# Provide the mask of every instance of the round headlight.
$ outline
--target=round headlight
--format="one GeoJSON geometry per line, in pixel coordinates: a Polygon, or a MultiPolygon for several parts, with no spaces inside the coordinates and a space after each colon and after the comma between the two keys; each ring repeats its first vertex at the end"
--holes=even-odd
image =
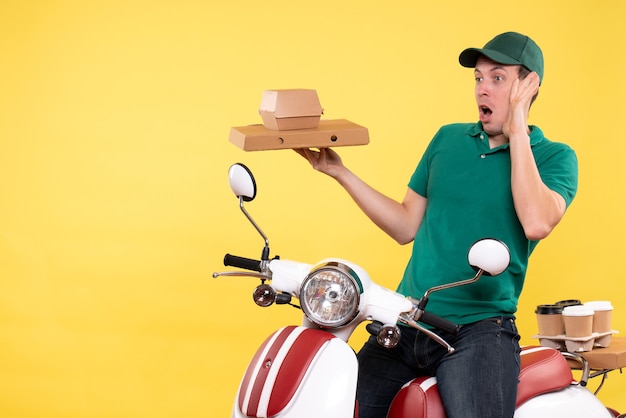
{"type": "Polygon", "coordinates": [[[340,327],[348,323],[357,315],[360,301],[360,281],[354,271],[344,264],[334,262],[330,262],[314,268],[308,276],[303,281],[300,292],[300,303],[303,311],[309,320],[321,327],[328,328],[340,327]]]}

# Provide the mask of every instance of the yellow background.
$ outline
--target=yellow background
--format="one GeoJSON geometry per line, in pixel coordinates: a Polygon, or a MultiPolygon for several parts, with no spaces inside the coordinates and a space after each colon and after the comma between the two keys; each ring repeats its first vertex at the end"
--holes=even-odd
{"type": "MultiPolygon", "coordinates": [[[[371,144],[339,150],[347,165],[382,192],[401,200],[416,162],[437,128],[444,123],[476,120],[472,71],[458,66],[458,53],[467,46],[480,46],[497,33],[513,30],[529,34],[542,46],[546,59],[545,81],[530,117],[551,139],[567,142],[577,151],[580,164],[580,191],[563,222],[534,253],[518,315],[524,343],[535,343],[535,305],[568,298],[612,300],[615,308],[614,328],[626,332],[626,296],[622,286],[626,224],[624,113],[626,106],[625,2],[576,0],[481,3],[462,1],[197,1],[0,1],[0,416],[8,418],[228,417],[235,391],[248,359],[269,332],[300,317],[292,307],[257,308],[250,299],[255,279],[211,279],[226,252],[258,258],[263,243],[241,215],[227,185],[227,169],[232,162],[243,161],[254,171],[259,187],[258,199],[247,207],[268,234],[274,254],[311,263],[331,255],[361,263],[380,284],[396,287],[411,247],[400,247],[373,226],[339,187],[291,151],[245,153],[228,142],[229,127],[261,122],[257,112],[263,89],[316,88],[328,119],[347,119],[369,127],[371,144]]],[[[622,412],[626,412],[626,377],[614,372],[599,397],[622,412]]],[[[365,336],[360,331],[351,342],[358,348],[365,336]]]]}

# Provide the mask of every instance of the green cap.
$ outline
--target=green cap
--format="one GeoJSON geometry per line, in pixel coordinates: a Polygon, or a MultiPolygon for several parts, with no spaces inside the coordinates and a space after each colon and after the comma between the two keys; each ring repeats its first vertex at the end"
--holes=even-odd
{"type": "Polygon", "coordinates": [[[515,32],[507,32],[497,36],[488,42],[482,49],[478,48],[469,48],[462,51],[459,57],[459,61],[462,66],[470,68],[474,68],[480,56],[483,55],[497,63],[509,65],[521,65],[538,74],[540,79],[540,84],[543,79],[544,68],[543,55],[541,50],[537,44],[529,37],[515,32]]]}

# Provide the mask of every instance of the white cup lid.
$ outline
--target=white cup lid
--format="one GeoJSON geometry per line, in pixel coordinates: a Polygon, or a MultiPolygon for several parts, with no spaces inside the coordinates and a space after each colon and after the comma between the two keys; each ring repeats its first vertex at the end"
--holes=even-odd
{"type": "Polygon", "coordinates": [[[605,311],[614,309],[610,301],[591,301],[583,303],[585,304],[583,305],[591,308],[595,311],[605,311]]]}
{"type": "Polygon", "coordinates": [[[568,306],[563,309],[562,315],[567,316],[592,316],[594,313],[594,309],[588,306],[582,305],[577,305],[573,306],[568,306]]]}

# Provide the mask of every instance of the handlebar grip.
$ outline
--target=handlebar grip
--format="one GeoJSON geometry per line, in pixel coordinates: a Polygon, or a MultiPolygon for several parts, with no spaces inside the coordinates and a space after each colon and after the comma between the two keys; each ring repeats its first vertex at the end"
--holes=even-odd
{"type": "Polygon", "coordinates": [[[419,319],[419,321],[424,323],[435,327],[448,332],[455,335],[459,333],[460,326],[454,323],[436,315],[424,311],[419,319]]]}
{"type": "Polygon", "coordinates": [[[247,270],[261,272],[261,261],[233,255],[227,253],[224,257],[224,266],[231,266],[247,270]]]}

